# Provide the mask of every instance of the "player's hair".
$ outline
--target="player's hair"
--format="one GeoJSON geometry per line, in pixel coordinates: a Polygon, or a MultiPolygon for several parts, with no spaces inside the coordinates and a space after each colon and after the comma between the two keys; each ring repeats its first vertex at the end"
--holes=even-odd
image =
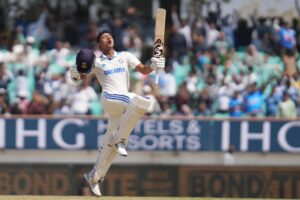
{"type": "Polygon", "coordinates": [[[108,29],[104,29],[100,30],[98,34],[96,40],[98,44],[99,42],[100,38],[102,34],[107,33],[112,34],[110,30],[108,29]]]}

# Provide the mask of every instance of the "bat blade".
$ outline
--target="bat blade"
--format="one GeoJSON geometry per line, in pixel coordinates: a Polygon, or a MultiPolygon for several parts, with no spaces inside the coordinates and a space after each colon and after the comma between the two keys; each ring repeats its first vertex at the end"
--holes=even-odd
{"type": "Polygon", "coordinates": [[[165,28],[166,10],[161,8],[157,9],[155,24],[155,30],[154,49],[153,56],[158,57],[162,57],[163,55],[163,48],[164,42],[165,28]]]}
{"type": "MultiPolygon", "coordinates": [[[[163,57],[164,43],[165,29],[166,11],[165,9],[159,8],[156,13],[155,26],[154,45],[153,52],[153,56],[158,58],[163,57]]],[[[158,83],[158,71],[156,71],[156,78],[155,82],[158,83]]]]}

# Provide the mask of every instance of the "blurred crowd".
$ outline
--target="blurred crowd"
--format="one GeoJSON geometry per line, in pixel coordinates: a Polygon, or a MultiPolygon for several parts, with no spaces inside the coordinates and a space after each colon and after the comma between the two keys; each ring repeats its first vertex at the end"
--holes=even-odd
{"type": "MultiPolygon", "coordinates": [[[[146,76],[131,71],[131,91],[153,99],[153,103],[148,111],[148,115],[161,116],[179,115],[184,116],[241,117],[295,117],[300,116],[300,61],[299,57],[300,43],[300,24],[297,19],[291,20],[275,17],[266,18],[253,16],[246,19],[241,18],[237,12],[221,18],[221,10],[200,17],[191,15],[187,18],[179,18],[178,7],[174,6],[168,10],[170,21],[167,25],[165,44],[167,63],[165,71],[160,73],[158,85],[154,83],[154,74],[146,76]]],[[[8,11],[16,10],[20,12],[9,12],[8,19],[13,30],[1,30],[0,43],[0,113],[5,115],[20,114],[91,115],[99,116],[104,114],[99,99],[101,88],[93,75],[78,85],[73,85],[68,70],[75,62],[76,51],[80,48],[93,48],[98,57],[101,53],[97,48],[95,39],[99,30],[103,28],[109,28],[112,32],[115,42],[116,51],[129,51],[146,64],[151,59],[153,38],[153,21],[145,20],[142,13],[132,6],[115,11],[95,1],[91,3],[83,3],[88,1],[79,1],[75,4],[61,6],[59,10],[53,5],[44,5],[34,11],[36,18],[32,17],[25,7],[23,13],[18,1],[12,1],[8,11]]]]}

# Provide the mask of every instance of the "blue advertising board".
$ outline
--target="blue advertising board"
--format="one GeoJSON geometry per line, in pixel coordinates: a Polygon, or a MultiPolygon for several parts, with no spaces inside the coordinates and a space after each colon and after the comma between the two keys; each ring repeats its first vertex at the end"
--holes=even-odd
{"type": "MultiPolygon", "coordinates": [[[[234,145],[237,151],[246,152],[300,152],[300,121],[258,120],[253,121],[249,120],[228,120],[188,119],[178,119],[174,118],[166,119],[150,119],[140,120],[130,137],[128,145],[128,150],[145,151],[226,151],[230,145],[234,145]]],[[[100,146],[102,137],[105,133],[107,125],[107,120],[92,118],[88,119],[82,118],[0,118],[0,149],[37,149],[41,150],[45,149],[62,150],[89,150],[96,149],[100,146]]]]}

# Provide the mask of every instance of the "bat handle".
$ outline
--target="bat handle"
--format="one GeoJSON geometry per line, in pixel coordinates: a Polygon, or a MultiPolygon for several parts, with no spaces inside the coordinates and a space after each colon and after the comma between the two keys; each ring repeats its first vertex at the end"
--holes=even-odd
{"type": "Polygon", "coordinates": [[[157,69],[155,77],[155,83],[158,84],[159,78],[159,71],[157,69]]]}
{"type": "Polygon", "coordinates": [[[160,72],[163,72],[163,69],[156,69],[155,73],[156,71],[155,78],[155,83],[158,84],[159,80],[159,76],[160,72]]]}

